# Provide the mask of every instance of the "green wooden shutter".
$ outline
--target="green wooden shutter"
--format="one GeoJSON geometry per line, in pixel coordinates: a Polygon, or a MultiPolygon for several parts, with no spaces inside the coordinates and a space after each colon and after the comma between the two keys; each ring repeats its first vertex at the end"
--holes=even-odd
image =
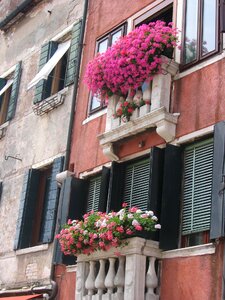
{"type": "Polygon", "coordinates": [[[72,31],[71,47],[70,47],[68,59],[67,66],[65,81],[65,86],[67,86],[73,83],[74,81],[75,76],[77,76],[78,64],[79,49],[79,45],[81,42],[81,27],[82,21],[81,19],[78,23],[74,24],[72,31]]]}
{"type": "Polygon", "coordinates": [[[148,158],[143,160],[129,164],[126,166],[125,171],[124,194],[123,201],[127,203],[128,203],[129,207],[135,206],[144,211],[148,209],[149,191],[150,169],[150,159],[148,158]]]}
{"type": "Polygon", "coordinates": [[[107,207],[108,194],[109,188],[110,170],[110,169],[103,166],[102,170],[101,181],[101,185],[99,198],[98,211],[105,212],[107,207]]]}
{"type": "Polygon", "coordinates": [[[56,175],[62,171],[63,165],[64,157],[59,157],[54,160],[52,170],[50,183],[45,210],[43,212],[43,218],[42,229],[40,235],[40,241],[44,243],[50,243],[53,239],[53,237],[55,229],[55,224],[57,212],[58,202],[59,190],[56,179],[56,175]]]}
{"type": "Polygon", "coordinates": [[[210,238],[213,239],[223,237],[225,233],[225,225],[224,227],[225,219],[225,178],[225,120],[215,124],[214,131],[214,140],[213,163],[213,171],[212,194],[212,202],[211,217],[211,221],[210,238]]]}
{"type": "Polygon", "coordinates": [[[160,221],[161,227],[159,234],[160,235],[159,240],[160,244],[159,245],[161,249],[168,250],[173,249],[178,247],[179,234],[180,216],[180,194],[181,190],[182,168],[182,152],[181,148],[168,144],[165,149],[164,166],[163,184],[162,197],[162,204],[160,221]]]}
{"type": "MultiPolygon", "coordinates": [[[[5,78],[0,78],[0,90],[4,87],[7,81],[5,78]]],[[[1,109],[2,98],[3,100],[3,96],[4,95],[0,96],[0,107],[1,109]]]]}
{"type": "Polygon", "coordinates": [[[101,179],[101,175],[97,176],[96,176],[90,179],[89,184],[88,195],[87,208],[87,212],[90,212],[91,210],[98,211],[99,201],[100,197],[101,179]]]}
{"type": "MultiPolygon", "coordinates": [[[[35,90],[35,94],[33,102],[35,104],[40,102],[44,99],[48,97],[50,94],[52,79],[51,75],[50,77],[46,80],[40,80],[37,84],[35,90]]],[[[42,46],[41,51],[39,65],[39,72],[42,68],[48,61],[53,55],[57,49],[58,45],[58,43],[53,41],[50,41],[42,46]]]]}
{"type": "Polygon", "coordinates": [[[3,189],[3,182],[1,180],[0,185],[0,202],[1,200],[3,189]]]}
{"type": "Polygon", "coordinates": [[[19,211],[17,222],[16,233],[14,244],[14,250],[29,247],[31,242],[31,238],[33,227],[33,222],[34,218],[36,201],[37,197],[38,189],[39,178],[40,174],[38,170],[34,169],[29,169],[25,174],[24,179],[21,196],[19,211]]]}
{"type": "Polygon", "coordinates": [[[22,66],[22,62],[18,62],[20,63],[17,63],[15,71],[14,70],[13,82],[10,96],[9,103],[7,111],[6,120],[7,121],[11,120],[14,117],[15,113],[17,100],[19,91],[20,81],[22,69],[21,64],[22,66]]]}
{"type": "Polygon", "coordinates": [[[193,233],[197,232],[201,232],[210,229],[211,201],[212,189],[212,179],[213,157],[213,140],[211,139],[203,142],[197,143],[193,145],[186,147],[184,151],[184,181],[183,204],[182,229],[182,234],[184,235],[193,233]]]}
{"type": "Polygon", "coordinates": [[[156,148],[158,147],[154,147],[151,149],[150,156],[150,171],[149,190],[149,194],[148,209],[154,211],[154,212],[159,219],[160,217],[161,212],[162,192],[163,178],[164,158],[164,149],[156,148]]]}
{"type": "MultiPolygon", "coordinates": [[[[81,219],[85,212],[86,207],[86,203],[88,188],[88,181],[83,179],[75,178],[71,176],[67,178],[63,183],[60,194],[60,204],[58,218],[58,226],[60,231],[62,225],[66,223],[68,219],[81,219]]],[[[57,249],[55,255],[55,262],[59,263],[72,264],[76,263],[74,257],[64,256],[61,251],[58,242],[57,245],[57,249]]]]}
{"type": "Polygon", "coordinates": [[[119,163],[115,163],[117,162],[113,161],[112,164],[110,176],[109,189],[109,194],[108,199],[109,199],[107,207],[107,211],[116,211],[120,210],[123,202],[124,202],[123,195],[124,180],[125,170],[125,164],[119,163]]]}

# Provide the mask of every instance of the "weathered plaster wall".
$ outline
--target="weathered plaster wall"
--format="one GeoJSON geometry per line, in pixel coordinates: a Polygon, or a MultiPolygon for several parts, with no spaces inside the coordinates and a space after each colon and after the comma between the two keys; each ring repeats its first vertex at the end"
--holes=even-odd
{"type": "Polygon", "coordinates": [[[161,293],[160,299],[163,300],[211,300],[221,300],[222,282],[222,274],[223,264],[221,263],[223,255],[223,243],[217,246],[215,255],[204,255],[189,257],[178,258],[164,259],[162,264],[161,293]]]}
{"type": "Polygon", "coordinates": [[[22,60],[22,74],[16,111],[15,116],[7,128],[6,134],[4,138],[0,139],[0,178],[3,182],[3,192],[0,204],[0,282],[2,286],[19,285],[19,282],[32,281],[49,278],[51,266],[52,246],[45,250],[33,253],[17,255],[13,250],[13,246],[16,229],[16,223],[24,174],[25,170],[37,164],[44,164],[46,161],[65,154],[72,95],[73,85],[69,87],[64,104],[49,113],[42,116],[37,116],[33,113],[32,105],[34,89],[27,91],[27,85],[33,78],[36,74],[38,68],[41,45],[48,41],[78,19],[82,17],[83,11],[83,0],[53,0],[51,1],[43,1],[38,5],[6,33],[0,33],[0,76],[19,61],[22,60]],[[4,160],[5,155],[19,156],[22,160],[22,162],[12,159],[4,160]],[[51,10],[51,14],[47,12],[51,10]]]}

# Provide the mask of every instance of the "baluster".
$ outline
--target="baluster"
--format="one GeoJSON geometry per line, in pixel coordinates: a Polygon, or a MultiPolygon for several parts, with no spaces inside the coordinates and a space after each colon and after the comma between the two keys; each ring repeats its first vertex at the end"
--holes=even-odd
{"type": "Polygon", "coordinates": [[[117,296],[118,300],[122,300],[124,295],[124,291],[125,275],[125,267],[124,265],[125,261],[125,257],[123,256],[119,256],[118,261],[119,259],[119,264],[117,272],[114,280],[114,284],[117,288],[117,296]]]}
{"type": "Polygon", "coordinates": [[[85,283],[85,287],[88,291],[88,295],[87,299],[90,300],[91,300],[94,293],[95,287],[95,266],[96,262],[94,261],[90,261],[89,264],[89,273],[85,283]]]}
{"type": "Polygon", "coordinates": [[[99,260],[100,266],[99,271],[95,281],[95,287],[96,287],[98,291],[99,299],[101,299],[101,297],[103,294],[103,292],[105,288],[104,282],[105,280],[105,260],[101,259],[99,260]]]}
{"type": "Polygon", "coordinates": [[[113,293],[114,286],[115,270],[115,262],[116,258],[109,258],[109,267],[107,275],[105,279],[105,286],[107,289],[107,293],[109,294],[110,298],[113,293]]]}
{"type": "Polygon", "coordinates": [[[114,119],[114,116],[116,112],[116,108],[119,100],[119,96],[115,95],[114,95],[109,99],[107,107],[107,116],[106,127],[106,131],[108,131],[115,127],[113,123],[116,119],[114,119]]]}
{"type": "Polygon", "coordinates": [[[135,95],[135,90],[130,88],[128,92],[128,94],[126,100],[128,102],[132,102],[135,95]]]}
{"type": "Polygon", "coordinates": [[[146,285],[147,289],[146,296],[146,300],[158,300],[159,298],[159,296],[154,293],[154,289],[156,289],[158,285],[158,280],[155,269],[155,262],[156,258],[154,257],[149,257],[149,265],[148,270],[146,276],[146,285]]]}

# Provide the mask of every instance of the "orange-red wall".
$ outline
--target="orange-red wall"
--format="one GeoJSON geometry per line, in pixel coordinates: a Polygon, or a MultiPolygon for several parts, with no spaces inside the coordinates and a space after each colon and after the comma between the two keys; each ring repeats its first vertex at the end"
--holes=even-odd
{"type": "MultiPolygon", "coordinates": [[[[89,10],[81,72],[81,78],[77,101],[70,163],[76,176],[81,172],[90,170],[107,162],[108,158],[104,156],[98,140],[97,136],[105,131],[105,116],[99,117],[84,125],[81,123],[86,119],[87,115],[89,96],[88,89],[83,82],[83,78],[88,61],[93,58],[95,51],[96,40],[110,30],[123,22],[129,17],[153,1],[147,0],[135,1],[125,0],[121,1],[117,0],[112,1],[102,0],[91,0],[89,10]]],[[[177,137],[203,128],[225,119],[225,60],[223,59],[176,81],[175,86],[171,111],[180,113],[177,129],[177,137]]],[[[163,261],[161,288],[161,300],[221,300],[222,264],[223,266],[222,247],[218,247],[215,255],[207,255],[195,257],[167,259],[163,261]]],[[[122,158],[153,146],[165,143],[156,133],[154,129],[134,137],[132,137],[116,144],[115,150],[118,156],[122,158]],[[140,141],[144,141],[145,145],[141,148],[138,147],[140,141]]]]}
{"type": "Polygon", "coordinates": [[[162,265],[161,292],[161,300],[221,300],[222,282],[222,271],[223,267],[222,263],[223,251],[223,243],[217,246],[215,255],[205,255],[180,258],[164,259],[162,265]]]}
{"type": "Polygon", "coordinates": [[[75,272],[68,272],[66,271],[66,267],[63,265],[57,265],[55,268],[54,280],[57,282],[58,288],[58,293],[56,299],[57,300],[74,300],[75,295],[75,291],[76,277],[75,272]]]}

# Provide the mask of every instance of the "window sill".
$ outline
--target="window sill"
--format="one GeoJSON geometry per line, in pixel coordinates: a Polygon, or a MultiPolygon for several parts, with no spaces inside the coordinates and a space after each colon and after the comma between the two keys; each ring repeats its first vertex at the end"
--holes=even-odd
{"type": "Polygon", "coordinates": [[[216,248],[215,244],[211,243],[207,243],[209,244],[206,244],[195,246],[184,248],[177,249],[173,250],[167,251],[162,252],[162,257],[163,259],[170,258],[186,257],[203,255],[214,254],[216,249],[216,248]]]}
{"type": "Polygon", "coordinates": [[[51,96],[45,99],[38,103],[33,105],[32,108],[34,112],[34,114],[40,116],[49,112],[56,108],[64,103],[65,97],[68,91],[68,87],[66,87],[58,92],[58,93],[51,96]]]}
{"type": "Polygon", "coordinates": [[[176,126],[178,119],[179,114],[172,114],[167,112],[165,107],[161,107],[154,110],[142,116],[121,125],[117,127],[98,136],[101,145],[103,149],[103,153],[108,156],[112,160],[118,160],[118,158],[113,151],[113,143],[134,135],[138,134],[150,128],[156,127],[157,132],[166,142],[170,142],[175,138],[176,126]]]}
{"type": "Polygon", "coordinates": [[[49,244],[44,244],[36,246],[28,248],[27,248],[16,250],[16,254],[17,256],[20,255],[26,255],[30,253],[41,252],[39,251],[44,251],[48,250],[49,246],[49,244]]]}
{"type": "Polygon", "coordinates": [[[1,139],[5,136],[7,128],[9,124],[9,121],[6,122],[1,125],[0,126],[0,139],[1,139]]]}
{"type": "Polygon", "coordinates": [[[107,113],[107,108],[105,108],[92,114],[85,119],[82,123],[82,125],[84,125],[97,118],[107,113]]]}

